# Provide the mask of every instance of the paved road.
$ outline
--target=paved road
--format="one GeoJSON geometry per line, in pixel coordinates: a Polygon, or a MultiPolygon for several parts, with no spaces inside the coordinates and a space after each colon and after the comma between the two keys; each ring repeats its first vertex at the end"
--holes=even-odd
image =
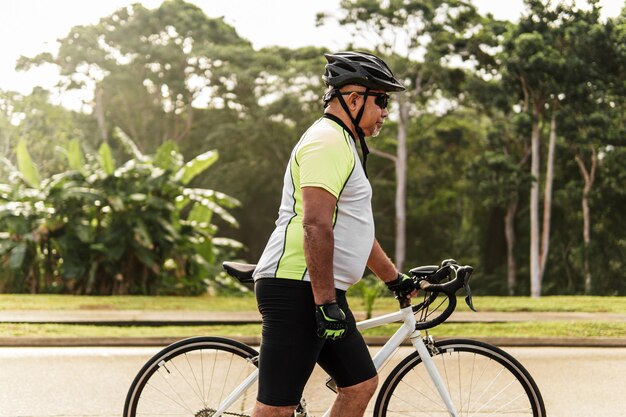
{"type": "MultiPolygon", "coordinates": [[[[0,348],[0,417],[76,417],[81,416],[120,417],[126,392],[134,375],[156,348],[0,348]]],[[[550,417],[583,417],[598,416],[619,417],[626,416],[624,401],[626,397],[626,385],[623,380],[626,373],[626,348],[528,348],[512,347],[506,349],[515,356],[531,371],[542,391],[550,417]]],[[[315,402],[323,403],[331,400],[325,387],[321,389],[321,394],[316,391],[307,397],[315,396],[315,402]]],[[[315,382],[316,386],[321,386],[321,382],[315,382]]]]}

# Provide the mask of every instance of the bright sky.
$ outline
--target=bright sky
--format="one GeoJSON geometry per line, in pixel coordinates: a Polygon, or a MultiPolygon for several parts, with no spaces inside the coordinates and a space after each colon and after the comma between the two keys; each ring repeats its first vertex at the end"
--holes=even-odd
{"type": "MultiPolygon", "coordinates": [[[[41,52],[55,50],[57,39],[65,37],[73,26],[98,23],[99,18],[110,15],[116,9],[135,2],[143,3],[148,8],[158,7],[162,0],[0,0],[0,89],[16,91],[28,94],[36,84],[49,88],[57,81],[53,68],[39,68],[26,73],[14,71],[15,62],[20,55],[33,56],[41,52]]],[[[345,43],[342,37],[347,34],[339,28],[315,28],[315,14],[322,11],[332,12],[338,9],[339,0],[326,0],[320,1],[300,0],[187,0],[202,8],[209,17],[224,16],[226,22],[234,26],[241,36],[251,41],[256,48],[272,45],[295,47],[311,45],[341,48],[345,43]]],[[[522,0],[473,0],[482,13],[492,12],[496,18],[516,20],[523,9],[522,0]]],[[[604,17],[617,16],[626,0],[600,0],[604,17]]]]}

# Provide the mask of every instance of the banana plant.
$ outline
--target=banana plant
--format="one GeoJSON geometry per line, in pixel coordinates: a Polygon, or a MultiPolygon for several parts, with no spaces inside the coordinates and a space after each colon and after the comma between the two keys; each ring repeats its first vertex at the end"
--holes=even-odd
{"type": "Polygon", "coordinates": [[[194,178],[201,174],[218,160],[217,152],[208,151],[185,163],[174,142],[166,142],[152,155],[145,155],[124,132],[117,130],[116,136],[131,157],[118,167],[107,144],[102,144],[96,156],[83,153],[78,142],[71,141],[64,153],[68,161],[68,170],[45,179],[38,179],[36,169],[25,147],[20,148],[19,168],[13,170],[11,184],[0,185],[0,266],[0,286],[19,291],[62,291],[84,294],[178,294],[199,293],[217,284],[219,255],[241,247],[238,242],[216,237],[218,230],[212,220],[217,216],[227,223],[236,226],[237,222],[227,210],[238,205],[238,201],[220,192],[188,186],[194,178]]]}

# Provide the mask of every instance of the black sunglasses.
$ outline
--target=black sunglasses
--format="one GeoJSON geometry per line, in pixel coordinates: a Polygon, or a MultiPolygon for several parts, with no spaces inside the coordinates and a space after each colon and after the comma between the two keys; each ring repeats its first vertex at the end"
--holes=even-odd
{"type": "Polygon", "coordinates": [[[386,109],[387,108],[390,96],[387,93],[373,92],[345,91],[343,92],[339,92],[340,95],[348,95],[352,93],[356,93],[365,96],[367,100],[367,96],[374,96],[375,98],[374,103],[382,109],[386,109]]]}

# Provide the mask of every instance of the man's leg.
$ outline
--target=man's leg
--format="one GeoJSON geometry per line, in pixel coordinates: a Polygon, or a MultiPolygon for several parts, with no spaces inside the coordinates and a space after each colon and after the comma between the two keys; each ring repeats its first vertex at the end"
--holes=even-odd
{"type": "Polygon", "coordinates": [[[254,409],[252,413],[252,417],[292,417],[296,406],[291,406],[279,407],[266,405],[262,403],[257,401],[254,409]]]}
{"type": "Polygon", "coordinates": [[[333,405],[330,416],[333,417],[362,417],[369,402],[377,388],[378,380],[378,376],[375,377],[350,387],[338,388],[338,392],[337,397],[333,405]]]}
{"type": "Polygon", "coordinates": [[[309,282],[294,281],[276,278],[257,279],[255,290],[260,311],[263,319],[262,336],[259,360],[259,373],[257,403],[252,414],[255,417],[291,417],[300,400],[305,385],[314,369],[318,354],[325,341],[316,336],[315,306],[309,282]]]}
{"type": "Polygon", "coordinates": [[[378,382],[378,376],[368,348],[362,336],[356,328],[356,321],[347,303],[344,291],[337,291],[337,302],[346,315],[346,320],[349,324],[345,337],[338,340],[327,340],[322,349],[318,358],[318,364],[334,379],[338,389],[338,394],[331,411],[331,417],[362,417],[369,401],[376,390],[378,382]]]}

